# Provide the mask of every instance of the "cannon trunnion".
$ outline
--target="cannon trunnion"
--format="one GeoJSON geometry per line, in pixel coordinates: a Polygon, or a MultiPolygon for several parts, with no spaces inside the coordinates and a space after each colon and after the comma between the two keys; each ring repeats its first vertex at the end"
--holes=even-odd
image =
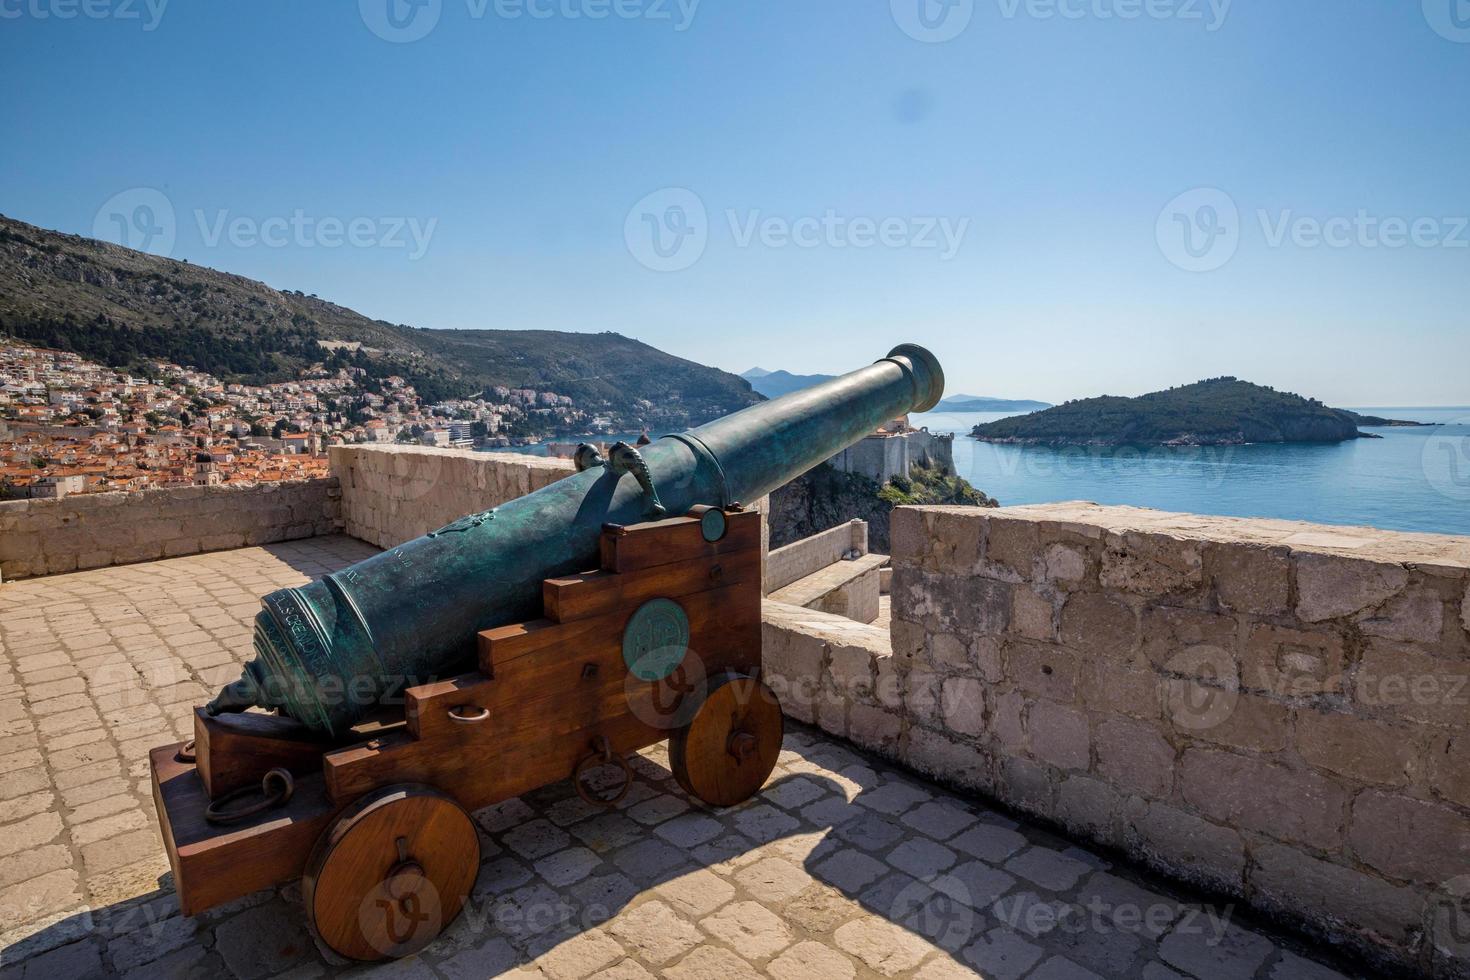
{"type": "Polygon", "coordinates": [[[333,738],[277,714],[196,712],[194,741],[151,752],[154,795],[182,909],[188,916],[264,887],[302,878],[305,909],[320,939],[345,957],[364,960],[406,955],[423,947],[456,917],[469,895],[479,863],[479,840],[468,812],[570,777],[588,804],[616,806],[631,781],[625,755],[668,738],[673,773],[684,790],[712,806],[729,806],[755,794],[774,768],[782,737],[780,704],[760,680],[761,515],[734,508],[696,507],[685,516],[602,529],[600,569],[543,580],[543,618],[484,630],[477,635],[478,670],[405,689],[402,701],[333,738]]]}

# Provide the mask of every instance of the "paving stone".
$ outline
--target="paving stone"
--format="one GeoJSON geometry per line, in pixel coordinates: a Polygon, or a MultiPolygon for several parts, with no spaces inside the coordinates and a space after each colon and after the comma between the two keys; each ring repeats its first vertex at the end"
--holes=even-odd
{"type": "Polygon", "coordinates": [[[451,956],[437,968],[449,980],[481,980],[485,977],[500,976],[520,961],[520,956],[505,939],[491,939],[491,941],[451,956]]]}
{"type": "Polygon", "coordinates": [[[281,972],[305,959],[313,949],[313,944],[304,927],[300,910],[289,907],[278,900],[245,911],[219,925],[215,930],[215,948],[233,974],[241,980],[252,980],[281,972]]]}
{"type": "Polygon", "coordinates": [[[717,819],[698,813],[688,813],[673,818],[655,827],[654,833],[678,847],[690,849],[714,839],[724,831],[724,827],[717,819]]]}
{"type": "Polygon", "coordinates": [[[693,924],[680,917],[668,904],[652,899],[618,916],[608,926],[608,931],[621,940],[630,952],[649,965],[660,966],[701,943],[701,933],[693,924]]]}
{"type": "Polygon", "coordinates": [[[653,825],[669,819],[687,810],[689,806],[688,801],[669,794],[662,794],[651,798],[629,808],[627,812],[629,817],[641,824],[653,825]]]}
{"type": "Polygon", "coordinates": [[[580,980],[622,958],[625,954],[621,946],[614,940],[599,930],[574,934],[538,958],[536,964],[545,975],[553,980],[580,980]]]}
{"type": "Polygon", "coordinates": [[[894,845],[903,835],[893,821],[874,814],[869,813],[856,820],[845,823],[837,827],[834,832],[838,837],[858,847],[871,852],[883,851],[894,845]]]}
{"type": "Polygon", "coordinates": [[[654,980],[654,976],[632,959],[626,959],[619,963],[592,975],[590,980],[654,980]]]}
{"type": "Polygon", "coordinates": [[[1014,885],[1016,880],[1013,876],[979,861],[968,861],[937,875],[930,883],[934,889],[977,910],[989,908],[1014,885]]]}
{"type": "Polygon", "coordinates": [[[852,980],[856,971],[850,960],[837,951],[821,943],[807,940],[795,944],[767,965],[766,973],[776,980],[852,980]]]}
{"type": "Polygon", "coordinates": [[[1020,977],[1043,957],[1043,950],[1014,931],[1003,927],[998,927],[990,930],[982,937],[961,952],[962,957],[974,966],[988,980],[1013,980],[1020,977]]]}
{"type": "Polygon", "coordinates": [[[781,857],[768,857],[747,865],[734,875],[736,882],[758,901],[769,905],[778,905],[795,896],[812,883],[812,877],[806,870],[781,857]]]}
{"type": "Polygon", "coordinates": [[[923,804],[904,814],[901,818],[903,823],[936,840],[943,841],[949,839],[976,822],[976,816],[965,809],[945,801],[932,801],[923,804]]]}
{"type": "Polygon", "coordinates": [[[1200,917],[1181,925],[1164,937],[1159,947],[1160,956],[1168,964],[1204,980],[1245,980],[1254,976],[1257,970],[1274,951],[1274,945],[1263,937],[1232,925],[1219,929],[1210,927],[1215,924],[1200,917]]]}
{"type": "Polygon", "coordinates": [[[572,847],[536,861],[534,865],[535,872],[555,887],[563,887],[574,883],[584,878],[602,862],[601,856],[584,847],[572,847]]]}
{"type": "Polygon", "coordinates": [[[1026,837],[1011,829],[986,822],[982,822],[947,842],[948,846],[992,863],[1002,862],[1027,845],[1026,837]]]}
{"type": "Polygon", "coordinates": [[[736,891],[733,886],[709,870],[701,868],[675,877],[658,885],[655,891],[669,901],[672,906],[685,914],[695,917],[703,917],[735,897],[736,891]]]}
{"type": "Polygon", "coordinates": [[[1091,869],[1087,864],[1049,848],[1033,847],[1008,860],[1004,866],[1006,870],[1025,878],[1042,887],[1055,891],[1065,891],[1073,887],[1080,878],[1091,869]]]}
{"type": "Polygon", "coordinates": [[[589,921],[601,922],[611,918],[639,894],[639,886],[620,872],[589,876],[573,885],[568,891],[581,907],[585,918],[589,921]]]}
{"type": "Polygon", "coordinates": [[[553,853],[570,845],[570,839],[564,831],[545,819],[535,819],[514,826],[501,835],[500,841],[505,847],[524,858],[533,860],[553,853]]]}
{"type": "Polygon", "coordinates": [[[636,882],[647,885],[667,879],[671,873],[688,863],[687,852],[652,837],[622,848],[613,854],[612,860],[625,874],[636,882]]]}
{"type": "Polygon", "coordinates": [[[603,853],[642,839],[646,836],[646,829],[620,813],[604,813],[599,816],[573,824],[568,829],[569,833],[595,852],[603,853]]]}
{"type": "Polygon", "coordinates": [[[854,848],[844,847],[820,861],[813,869],[813,874],[818,878],[850,894],[855,894],[887,873],[889,869],[885,863],[854,848]]]}
{"type": "Polygon", "coordinates": [[[811,778],[797,776],[781,780],[762,791],[762,798],[788,810],[801,808],[822,796],[826,791],[811,778]]]}
{"type": "Polygon", "coordinates": [[[834,933],[834,940],[839,949],[857,958],[870,968],[887,977],[915,968],[931,951],[932,947],[922,938],[902,927],[875,916],[867,916],[838,927],[834,933]]]}
{"type": "Polygon", "coordinates": [[[1045,961],[1030,974],[1030,980],[1104,980],[1101,976],[1061,956],[1053,956],[1045,961]]]}
{"type": "Polygon", "coordinates": [[[956,860],[955,852],[944,846],[924,838],[920,837],[901,841],[886,857],[887,862],[919,879],[928,880],[953,865],[956,860]]]}
{"type": "Polygon", "coordinates": [[[991,908],[992,914],[1004,924],[1033,938],[1042,936],[1056,929],[1071,907],[1060,901],[1043,898],[1033,891],[1024,891],[1008,895],[996,901],[991,908]]]}
{"type": "Polygon", "coordinates": [[[829,887],[818,884],[809,888],[788,903],[782,911],[783,918],[812,935],[821,935],[829,933],[843,923],[868,914],[856,900],[829,887]]]}
{"type": "Polygon", "coordinates": [[[664,971],[664,976],[672,980],[760,980],[760,975],[751,965],[729,950],[711,946],[701,946],[693,951],[677,964],[664,971]]]}
{"type": "Polygon", "coordinates": [[[736,830],[758,843],[766,843],[797,829],[801,825],[797,819],[777,808],[761,803],[738,811],[733,818],[736,830]]]}
{"type": "Polygon", "coordinates": [[[781,918],[757,902],[749,901],[735,901],[699,921],[700,927],[709,935],[741,951],[744,955],[754,959],[761,959],[774,955],[791,943],[793,936],[781,918]]]}
{"type": "Polygon", "coordinates": [[[1340,972],[1322,964],[1307,960],[1293,953],[1283,951],[1281,958],[1271,969],[1268,975],[1269,980],[1347,980],[1346,976],[1340,972]]]}
{"type": "Polygon", "coordinates": [[[856,802],[879,813],[894,817],[931,798],[931,793],[907,781],[891,781],[874,789],[866,790],[856,798],[856,802]]]}

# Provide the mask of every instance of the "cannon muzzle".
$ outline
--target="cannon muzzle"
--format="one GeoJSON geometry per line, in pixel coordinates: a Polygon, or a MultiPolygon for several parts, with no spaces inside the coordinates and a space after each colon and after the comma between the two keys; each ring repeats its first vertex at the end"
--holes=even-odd
{"type": "Polygon", "coordinates": [[[407,684],[468,670],[474,663],[476,634],[482,630],[539,616],[543,579],[588,570],[598,563],[600,533],[605,523],[634,524],[666,512],[680,515],[699,505],[726,507],[761,498],[900,415],[932,409],[942,397],[944,382],[939,362],[924,348],[904,343],[873,364],[840,377],[736,412],[684,433],[666,436],[638,451],[619,445],[605,461],[578,454],[578,473],[497,508],[464,517],[440,529],[299,588],[284,589],[267,595],[256,619],[255,660],[207,706],[210,714],[260,707],[276,709],[319,732],[340,734],[407,684]]]}

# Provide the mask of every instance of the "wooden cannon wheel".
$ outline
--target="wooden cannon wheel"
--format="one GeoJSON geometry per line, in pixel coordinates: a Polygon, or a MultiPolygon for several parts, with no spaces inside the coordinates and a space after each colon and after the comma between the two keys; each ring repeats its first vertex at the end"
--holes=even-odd
{"type": "Polygon", "coordinates": [[[322,940],[337,953],[350,959],[368,961],[410,955],[431,942],[460,913],[479,870],[480,844],[472,819],[455,801],[431,787],[418,784],[400,784],[376,789],[344,811],[319,839],[310,856],[303,879],[303,897],[308,919],[322,940]]]}
{"type": "Polygon", "coordinates": [[[689,724],[675,731],[669,743],[671,769],[680,785],[696,798],[714,806],[733,806],[751,797],[762,787],[773,770],[782,745],[784,725],[779,702],[770,689],[756,678],[728,671],[712,679],[708,693],[689,724]]]}

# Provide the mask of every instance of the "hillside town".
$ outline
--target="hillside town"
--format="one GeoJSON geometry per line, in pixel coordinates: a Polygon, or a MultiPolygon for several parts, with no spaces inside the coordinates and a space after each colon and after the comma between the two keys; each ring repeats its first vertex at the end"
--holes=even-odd
{"type": "Polygon", "coordinates": [[[229,483],[277,482],[326,475],[328,446],[347,443],[412,443],[443,447],[503,447],[534,441],[539,434],[579,428],[595,431],[611,422],[577,409],[571,398],[551,392],[493,387],[478,398],[424,404],[412,385],[401,377],[371,378],[360,368],[309,371],[297,380],[265,385],[232,384],[188,367],[157,360],[125,370],[92,363],[73,353],[38,347],[0,336],[0,499],[229,483]]]}

